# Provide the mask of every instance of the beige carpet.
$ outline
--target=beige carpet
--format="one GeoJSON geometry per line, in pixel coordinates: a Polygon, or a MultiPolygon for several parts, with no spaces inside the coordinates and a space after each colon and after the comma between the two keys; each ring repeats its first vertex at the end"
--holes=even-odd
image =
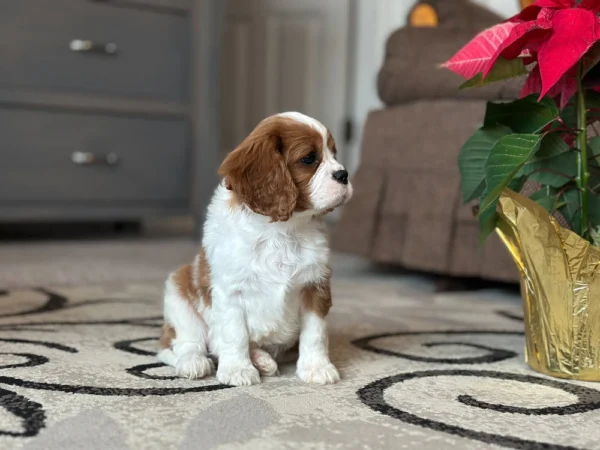
{"type": "Polygon", "coordinates": [[[16,241],[0,244],[0,288],[15,288],[32,286],[55,285],[95,284],[107,282],[158,280],[185,261],[191,261],[199,248],[197,243],[189,239],[175,238],[147,239],[133,238],[113,239],[92,240],[86,239],[40,241],[16,241]]]}
{"type": "Polygon", "coordinates": [[[600,385],[553,380],[530,371],[523,363],[523,338],[519,304],[511,297],[498,292],[444,295],[434,295],[428,282],[412,277],[345,276],[343,271],[334,281],[334,307],[330,316],[332,358],[344,378],[339,384],[325,387],[306,385],[294,377],[294,364],[283,365],[281,377],[265,379],[261,385],[244,388],[219,387],[214,378],[194,381],[173,378],[172,370],[157,363],[152,354],[159,331],[161,279],[144,282],[108,282],[87,286],[16,288],[1,293],[0,307],[0,449],[233,449],[471,449],[494,448],[541,449],[600,448],[600,385]]]}

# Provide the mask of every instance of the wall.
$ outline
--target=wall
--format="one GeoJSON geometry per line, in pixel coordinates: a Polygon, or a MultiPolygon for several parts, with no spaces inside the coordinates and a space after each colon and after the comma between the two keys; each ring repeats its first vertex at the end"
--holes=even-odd
{"type": "MultiPolygon", "coordinates": [[[[352,141],[346,149],[347,155],[346,164],[351,172],[355,171],[359,162],[361,132],[367,115],[370,110],[377,109],[382,106],[376,92],[376,77],[384,55],[384,45],[388,35],[396,29],[404,25],[409,11],[417,0],[354,0],[354,28],[355,32],[351,37],[350,48],[354,48],[356,52],[352,61],[349,70],[351,77],[349,84],[349,96],[351,119],[354,125],[354,136],[352,141]]],[[[503,16],[508,17],[519,11],[518,0],[473,0],[473,2],[487,7],[503,16]]]]}
{"type": "Polygon", "coordinates": [[[479,4],[486,7],[495,12],[505,17],[509,17],[515,14],[520,10],[519,1],[517,0],[472,0],[473,3],[479,4]]]}

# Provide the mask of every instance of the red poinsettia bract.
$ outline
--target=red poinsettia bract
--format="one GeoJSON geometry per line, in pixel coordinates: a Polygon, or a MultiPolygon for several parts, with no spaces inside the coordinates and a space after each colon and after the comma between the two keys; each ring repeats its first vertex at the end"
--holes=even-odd
{"type": "Polygon", "coordinates": [[[521,57],[525,65],[533,65],[520,96],[538,93],[542,96],[547,95],[559,99],[562,108],[577,90],[576,78],[578,62],[584,57],[584,73],[600,61],[600,44],[594,47],[600,40],[600,0],[539,0],[505,22],[483,31],[452,57],[444,66],[468,79],[482,72],[483,78],[487,77],[499,59],[512,60],[521,57]]]}

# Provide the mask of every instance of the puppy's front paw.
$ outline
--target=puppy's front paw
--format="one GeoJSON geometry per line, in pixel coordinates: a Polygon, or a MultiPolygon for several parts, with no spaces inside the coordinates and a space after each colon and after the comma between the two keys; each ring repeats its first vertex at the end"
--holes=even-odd
{"type": "Polygon", "coordinates": [[[209,358],[202,354],[195,352],[188,352],[178,358],[175,368],[177,376],[190,379],[202,378],[211,374],[214,368],[213,362],[209,358]]]}
{"type": "Polygon", "coordinates": [[[259,372],[252,364],[219,364],[217,372],[217,380],[222,384],[234,386],[247,386],[261,383],[259,372]]]}
{"type": "Polygon", "coordinates": [[[327,361],[325,362],[304,364],[299,361],[297,372],[298,377],[303,381],[307,383],[318,384],[322,385],[329,384],[333,384],[339,381],[340,377],[338,372],[334,365],[331,362],[327,361]]]}

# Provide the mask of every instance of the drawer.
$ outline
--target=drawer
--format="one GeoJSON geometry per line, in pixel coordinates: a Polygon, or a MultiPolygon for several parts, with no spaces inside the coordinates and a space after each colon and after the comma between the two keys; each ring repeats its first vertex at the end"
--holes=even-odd
{"type": "Polygon", "coordinates": [[[141,97],[180,102],[187,98],[190,33],[189,20],[186,16],[119,7],[103,2],[87,0],[19,0],[15,1],[3,1],[0,10],[0,84],[10,88],[28,88],[83,92],[108,95],[141,97]],[[85,51],[88,40],[110,52],[85,51]]]}
{"type": "Polygon", "coordinates": [[[113,4],[132,7],[142,7],[155,8],[159,10],[170,12],[188,12],[192,6],[191,4],[193,0],[102,0],[112,2],[113,4]]]}
{"type": "Polygon", "coordinates": [[[27,203],[94,201],[99,202],[150,202],[183,201],[189,197],[189,158],[186,122],[137,118],[128,118],[22,110],[0,109],[0,209],[3,203],[27,203]],[[84,156],[89,153],[97,155],[99,164],[85,164],[84,156]],[[105,157],[112,153],[117,160],[115,165],[107,164],[105,157]]]}

